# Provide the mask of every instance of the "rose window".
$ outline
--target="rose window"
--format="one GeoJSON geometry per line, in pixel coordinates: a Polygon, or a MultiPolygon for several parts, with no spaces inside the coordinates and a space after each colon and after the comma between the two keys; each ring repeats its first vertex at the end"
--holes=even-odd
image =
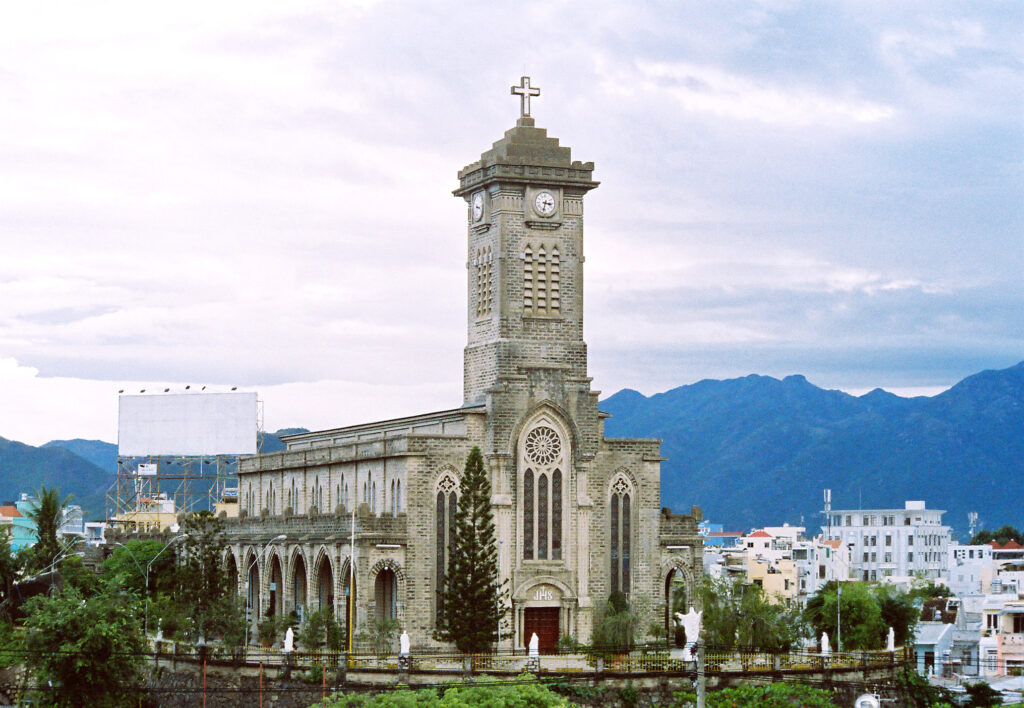
{"type": "Polygon", "coordinates": [[[529,460],[536,465],[550,465],[557,460],[561,452],[561,444],[557,433],[549,427],[539,427],[532,430],[527,436],[525,444],[526,454],[529,460]]]}

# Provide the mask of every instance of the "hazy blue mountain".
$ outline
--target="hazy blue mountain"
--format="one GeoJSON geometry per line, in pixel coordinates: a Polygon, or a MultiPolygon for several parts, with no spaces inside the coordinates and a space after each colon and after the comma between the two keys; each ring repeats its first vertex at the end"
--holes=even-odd
{"type": "Polygon", "coordinates": [[[967,512],[976,510],[984,527],[1024,523],[1020,486],[1024,477],[1024,362],[1008,369],[975,374],[935,397],[902,398],[878,389],[859,397],[815,387],[800,375],[779,379],[754,375],[726,381],[707,380],[648,397],[631,390],[621,391],[602,402],[601,408],[614,416],[605,422],[608,437],[658,437],[663,439],[662,504],[682,511],[697,503],[706,517],[736,530],[785,521],[816,527],[821,524],[822,489],[832,488],[833,508],[902,508],[904,500],[924,499],[929,507],[948,510],[944,521],[964,532],[967,512]]]}
{"type": "Polygon", "coordinates": [[[56,440],[45,443],[41,448],[50,448],[57,447],[66,449],[104,470],[108,471],[112,474],[116,474],[117,464],[117,445],[97,440],[75,439],[71,440],[56,440]]]}
{"type": "Polygon", "coordinates": [[[104,513],[106,491],[115,479],[113,473],[100,468],[91,462],[60,446],[36,447],[0,438],[0,501],[9,501],[19,499],[21,493],[33,493],[43,486],[57,487],[63,496],[73,495],[71,503],[80,505],[88,518],[101,518],[104,513]]]}

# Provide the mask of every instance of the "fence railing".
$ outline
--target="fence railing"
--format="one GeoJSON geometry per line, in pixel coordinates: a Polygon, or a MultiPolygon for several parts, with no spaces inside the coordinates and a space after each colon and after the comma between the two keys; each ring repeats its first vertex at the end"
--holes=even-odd
{"type": "MultiPolygon", "coordinates": [[[[637,651],[623,654],[601,653],[558,653],[531,657],[521,651],[471,655],[437,652],[412,653],[404,659],[395,654],[347,654],[343,652],[322,650],[296,650],[288,653],[281,649],[254,646],[230,648],[213,645],[202,649],[187,643],[160,641],[153,644],[157,659],[194,661],[204,659],[250,665],[291,666],[300,670],[319,665],[329,669],[344,668],[350,671],[394,671],[454,673],[477,672],[517,675],[526,671],[565,674],[673,674],[695,672],[697,662],[679,658],[668,651],[637,651]]],[[[713,648],[705,651],[705,671],[709,674],[742,672],[754,673],[884,667],[904,660],[904,650],[900,648],[893,652],[881,650],[824,654],[812,652],[791,652],[779,653],[713,648]]]]}

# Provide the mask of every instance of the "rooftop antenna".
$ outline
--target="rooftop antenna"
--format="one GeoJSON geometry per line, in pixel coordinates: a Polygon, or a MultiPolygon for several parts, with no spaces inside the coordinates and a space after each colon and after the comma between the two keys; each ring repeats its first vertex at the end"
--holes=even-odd
{"type": "Polygon", "coordinates": [[[827,532],[827,540],[831,540],[831,489],[824,489],[823,498],[824,496],[824,512],[826,516],[827,532]]]}

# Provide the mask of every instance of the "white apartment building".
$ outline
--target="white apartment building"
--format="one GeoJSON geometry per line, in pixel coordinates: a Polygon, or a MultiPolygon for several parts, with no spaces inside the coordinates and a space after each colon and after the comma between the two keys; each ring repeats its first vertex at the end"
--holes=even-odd
{"type": "Polygon", "coordinates": [[[832,510],[830,514],[831,525],[822,529],[829,539],[841,541],[851,549],[851,578],[870,581],[893,577],[909,577],[916,574],[935,579],[942,577],[949,564],[950,527],[942,524],[943,510],[926,509],[925,501],[906,501],[904,509],[844,510],[832,510]]]}

